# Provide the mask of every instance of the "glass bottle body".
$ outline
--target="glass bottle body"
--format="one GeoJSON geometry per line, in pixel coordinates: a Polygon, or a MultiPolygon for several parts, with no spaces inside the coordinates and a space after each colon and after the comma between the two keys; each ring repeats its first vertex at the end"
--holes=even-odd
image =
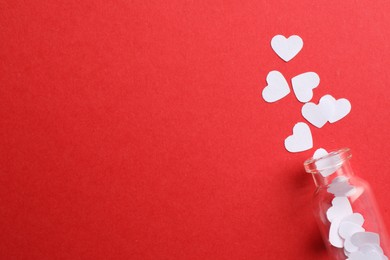
{"type": "Polygon", "coordinates": [[[371,259],[386,260],[390,253],[388,243],[387,233],[381,217],[371,188],[367,182],[355,176],[350,166],[349,160],[351,156],[349,148],[345,148],[328,154],[320,158],[316,159],[311,158],[305,162],[305,167],[306,171],[312,174],[316,187],[313,202],[313,207],[314,215],[318,225],[325,244],[332,259],[342,260],[349,259],[371,259]]]}

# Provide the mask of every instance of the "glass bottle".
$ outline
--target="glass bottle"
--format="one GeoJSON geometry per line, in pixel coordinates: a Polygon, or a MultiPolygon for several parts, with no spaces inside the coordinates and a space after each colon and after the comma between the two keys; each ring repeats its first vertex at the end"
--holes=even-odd
{"type": "Polygon", "coordinates": [[[324,154],[318,158],[311,158],[305,161],[304,165],[306,172],[311,173],[313,177],[316,188],[314,196],[314,215],[320,229],[321,234],[332,259],[342,260],[343,259],[358,260],[362,259],[373,260],[386,260],[390,255],[387,234],[374,197],[372,190],[367,182],[355,176],[351,168],[350,163],[351,153],[349,148],[344,148],[339,150],[324,154]]]}

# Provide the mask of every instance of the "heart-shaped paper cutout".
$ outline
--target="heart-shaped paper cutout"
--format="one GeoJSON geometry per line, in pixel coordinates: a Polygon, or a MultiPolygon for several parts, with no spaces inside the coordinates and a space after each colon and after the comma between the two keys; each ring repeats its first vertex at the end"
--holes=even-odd
{"type": "Polygon", "coordinates": [[[375,244],[380,245],[380,238],[378,234],[373,232],[358,232],[351,236],[351,240],[352,244],[358,247],[361,247],[367,244],[375,244]]]}
{"type": "Polygon", "coordinates": [[[291,83],[292,81],[292,86],[296,97],[299,101],[304,103],[309,101],[312,99],[313,95],[313,89],[317,87],[320,83],[320,79],[317,73],[313,72],[307,72],[296,76],[292,78],[291,83]]]}
{"type": "Polygon", "coordinates": [[[379,253],[375,251],[372,251],[365,253],[358,251],[353,253],[352,253],[349,255],[347,260],[387,260],[388,258],[382,254],[379,253]]]}
{"type": "Polygon", "coordinates": [[[341,119],[347,115],[351,110],[351,106],[350,102],[346,99],[342,98],[337,100],[330,95],[326,95],[322,97],[317,105],[311,102],[304,105],[301,110],[303,117],[316,127],[321,128],[328,120],[331,124],[341,119]]]}
{"type": "Polygon", "coordinates": [[[341,237],[346,240],[349,239],[354,234],[358,232],[365,232],[365,229],[361,226],[357,224],[350,222],[346,221],[342,221],[340,224],[339,228],[339,232],[338,230],[340,237],[341,237]]]}
{"type": "Polygon", "coordinates": [[[334,219],[331,223],[329,233],[329,241],[334,247],[341,248],[344,246],[344,241],[341,237],[338,232],[341,220],[339,219],[334,219]]]}
{"type": "Polygon", "coordinates": [[[383,250],[379,245],[375,244],[366,244],[364,245],[360,247],[359,246],[359,251],[363,253],[376,252],[380,254],[383,254],[384,252],[383,250]]]}
{"type": "Polygon", "coordinates": [[[329,118],[329,122],[332,123],[338,121],[346,116],[351,110],[351,104],[347,99],[343,98],[336,100],[334,105],[335,107],[335,113],[329,118]]]}
{"type": "Polygon", "coordinates": [[[295,35],[293,35],[288,38],[282,35],[277,35],[272,38],[271,43],[272,48],[278,56],[287,62],[291,60],[293,58],[299,53],[303,46],[303,41],[299,36],[295,35]]]}
{"type": "Polygon", "coordinates": [[[347,197],[335,197],[332,201],[332,205],[333,206],[328,209],[326,214],[329,221],[331,222],[336,219],[340,219],[340,221],[344,218],[352,214],[353,213],[351,204],[350,203],[347,197]]]}
{"type": "Polygon", "coordinates": [[[328,119],[325,114],[324,115],[320,107],[320,106],[310,102],[305,104],[304,104],[301,110],[303,117],[313,125],[317,127],[318,128],[320,128],[325,125],[328,120],[328,119]]]}
{"type": "MultiPolygon", "coordinates": [[[[345,240],[344,246],[346,251],[352,254],[350,254],[350,260],[354,253],[358,252],[361,253],[366,254],[370,252],[374,252],[380,254],[378,255],[383,255],[383,251],[380,247],[380,239],[378,234],[371,232],[355,232],[350,238],[350,239],[345,240]]],[[[371,258],[363,258],[366,259],[373,259],[371,258]]]]}
{"type": "Polygon", "coordinates": [[[331,223],[330,229],[329,232],[329,242],[334,246],[338,248],[342,248],[344,245],[344,240],[340,237],[339,233],[339,229],[341,221],[346,217],[352,214],[352,208],[348,198],[344,197],[335,197],[332,201],[332,205],[333,206],[328,209],[326,214],[328,219],[331,223]]]}
{"type": "Polygon", "coordinates": [[[345,240],[344,243],[344,247],[345,251],[346,251],[350,254],[354,252],[356,252],[360,249],[358,247],[354,245],[351,241],[351,239],[347,239],[349,240],[345,240]]]}
{"type": "Polygon", "coordinates": [[[313,155],[313,159],[318,159],[328,154],[328,153],[324,148],[320,148],[316,150],[313,155]]]}
{"type": "MultiPolygon", "coordinates": [[[[329,186],[328,185],[327,191],[330,193],[334,194],[334,195],[339,197],[343,196],[345,197],[353,195],[356,191],[355,187],[350,184],[347,178],[343,178],[341,179],[342,176],[335,178],[329,186]]],[[[334,168],[330,170],[333,171],[335,171],[339,168],[334,168]]]]}
{"type": "Polygon", "coordinates": [[[332,95],[328,94],[326,95],[325,95],[320,98],[318,106],[321,111],[321,112],[327,119],[331,119],[329,118],[332,117],[335,112],[336,109],[335,104],[336,100],[332,95]]]}
{"type": "Polygon", "coordinates": [[[268,85],[263,89],[262,94],[263,99],[267,102],[271,103],[277,101],[281,99],[290,93],[290,88],[287,81],[286,80],[282,74],[278,71],[272,71],[268,73],[266,80],[268,85]]]}
{"type": "Polygon", "coordinates": [[[354,223],[360,226],[362,226],[364,224],[364,220],[365,221],[363,216],[359,213],[354,213],[342,219],[343,223],[345,221],[354,223]]]}
{"type": "Polygon", "coordinates": [[[345,242],[344,245],[344,253],[347,257],[350,256],[351,252],[349,252],[349,251],[345,249],[345,242]]]}
{"type": "Polygon", "coordinates": [[[312,135],[309,127],[306,123],[300,122],[293,127],[293,135],[290,136],[285,139],[285,148],[290,152],[300,152],[308,150],[312,148],[313,144],[312,135]]]}

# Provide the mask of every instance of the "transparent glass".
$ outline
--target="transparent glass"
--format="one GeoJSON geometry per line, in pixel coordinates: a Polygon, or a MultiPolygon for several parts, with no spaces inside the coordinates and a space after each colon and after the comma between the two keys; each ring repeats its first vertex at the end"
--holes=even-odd
{"type": "Polygon", "coordinates": [[[318,224],[320,231],[329,253],[332,259],[366,259],[379,260],[386,259],[390,254],[388,243],[388,236],[381,217],[371,188],[367,182],[355,176],[350,165],[351,152],[347,147],[339,150],[331,152],[319,158],[310,158],[304,162],[304,167],[307,172],[312,174],[316,188],[314,195],[314,215],[318,224]],[[356,247],[357,241],[362,234],[357,232],[368,232],[372,235],[379,235],[380,245],[376,246],[364,241],[356,247]],[[364,219],[364,223],[359,227],[359,223],[355,223],[351,220],[359,216],[364,219]],[[351,247],[351,241],[355,241],[351,247]],[[353,252],[345,250],[347,248],[353,252]]]}

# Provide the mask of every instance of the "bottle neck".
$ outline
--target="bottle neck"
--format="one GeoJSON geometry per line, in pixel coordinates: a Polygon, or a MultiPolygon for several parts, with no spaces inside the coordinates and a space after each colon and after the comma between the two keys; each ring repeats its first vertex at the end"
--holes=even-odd
{"type": "Polygon", "coordinates": [[[312,176],[316,187],[320,187],[324,186],[325,187],[331,184],[336,178],[340,178],[341,177],[349,179],[350,177],[354,176],[349,160],[345,160],[347,161],[343,161],[343,162],[340,166],[333,168],[335,170],[327,175],[326,172],[324,176],[321,172],[312,173],[312,176]]]}
{"type": "Polygon", "coordinates": [[[350,148],[345,148],[330,153],[322,157],[316,159],[312,158],[308,159],[304,164],[305,169],[307,172],[312,174],[314,182],[317,187],[326,186],[332,183],[335,179],[340,177],[349,179],[354,174],[351,168],[349,161],[351,157],[350,148]]]}

